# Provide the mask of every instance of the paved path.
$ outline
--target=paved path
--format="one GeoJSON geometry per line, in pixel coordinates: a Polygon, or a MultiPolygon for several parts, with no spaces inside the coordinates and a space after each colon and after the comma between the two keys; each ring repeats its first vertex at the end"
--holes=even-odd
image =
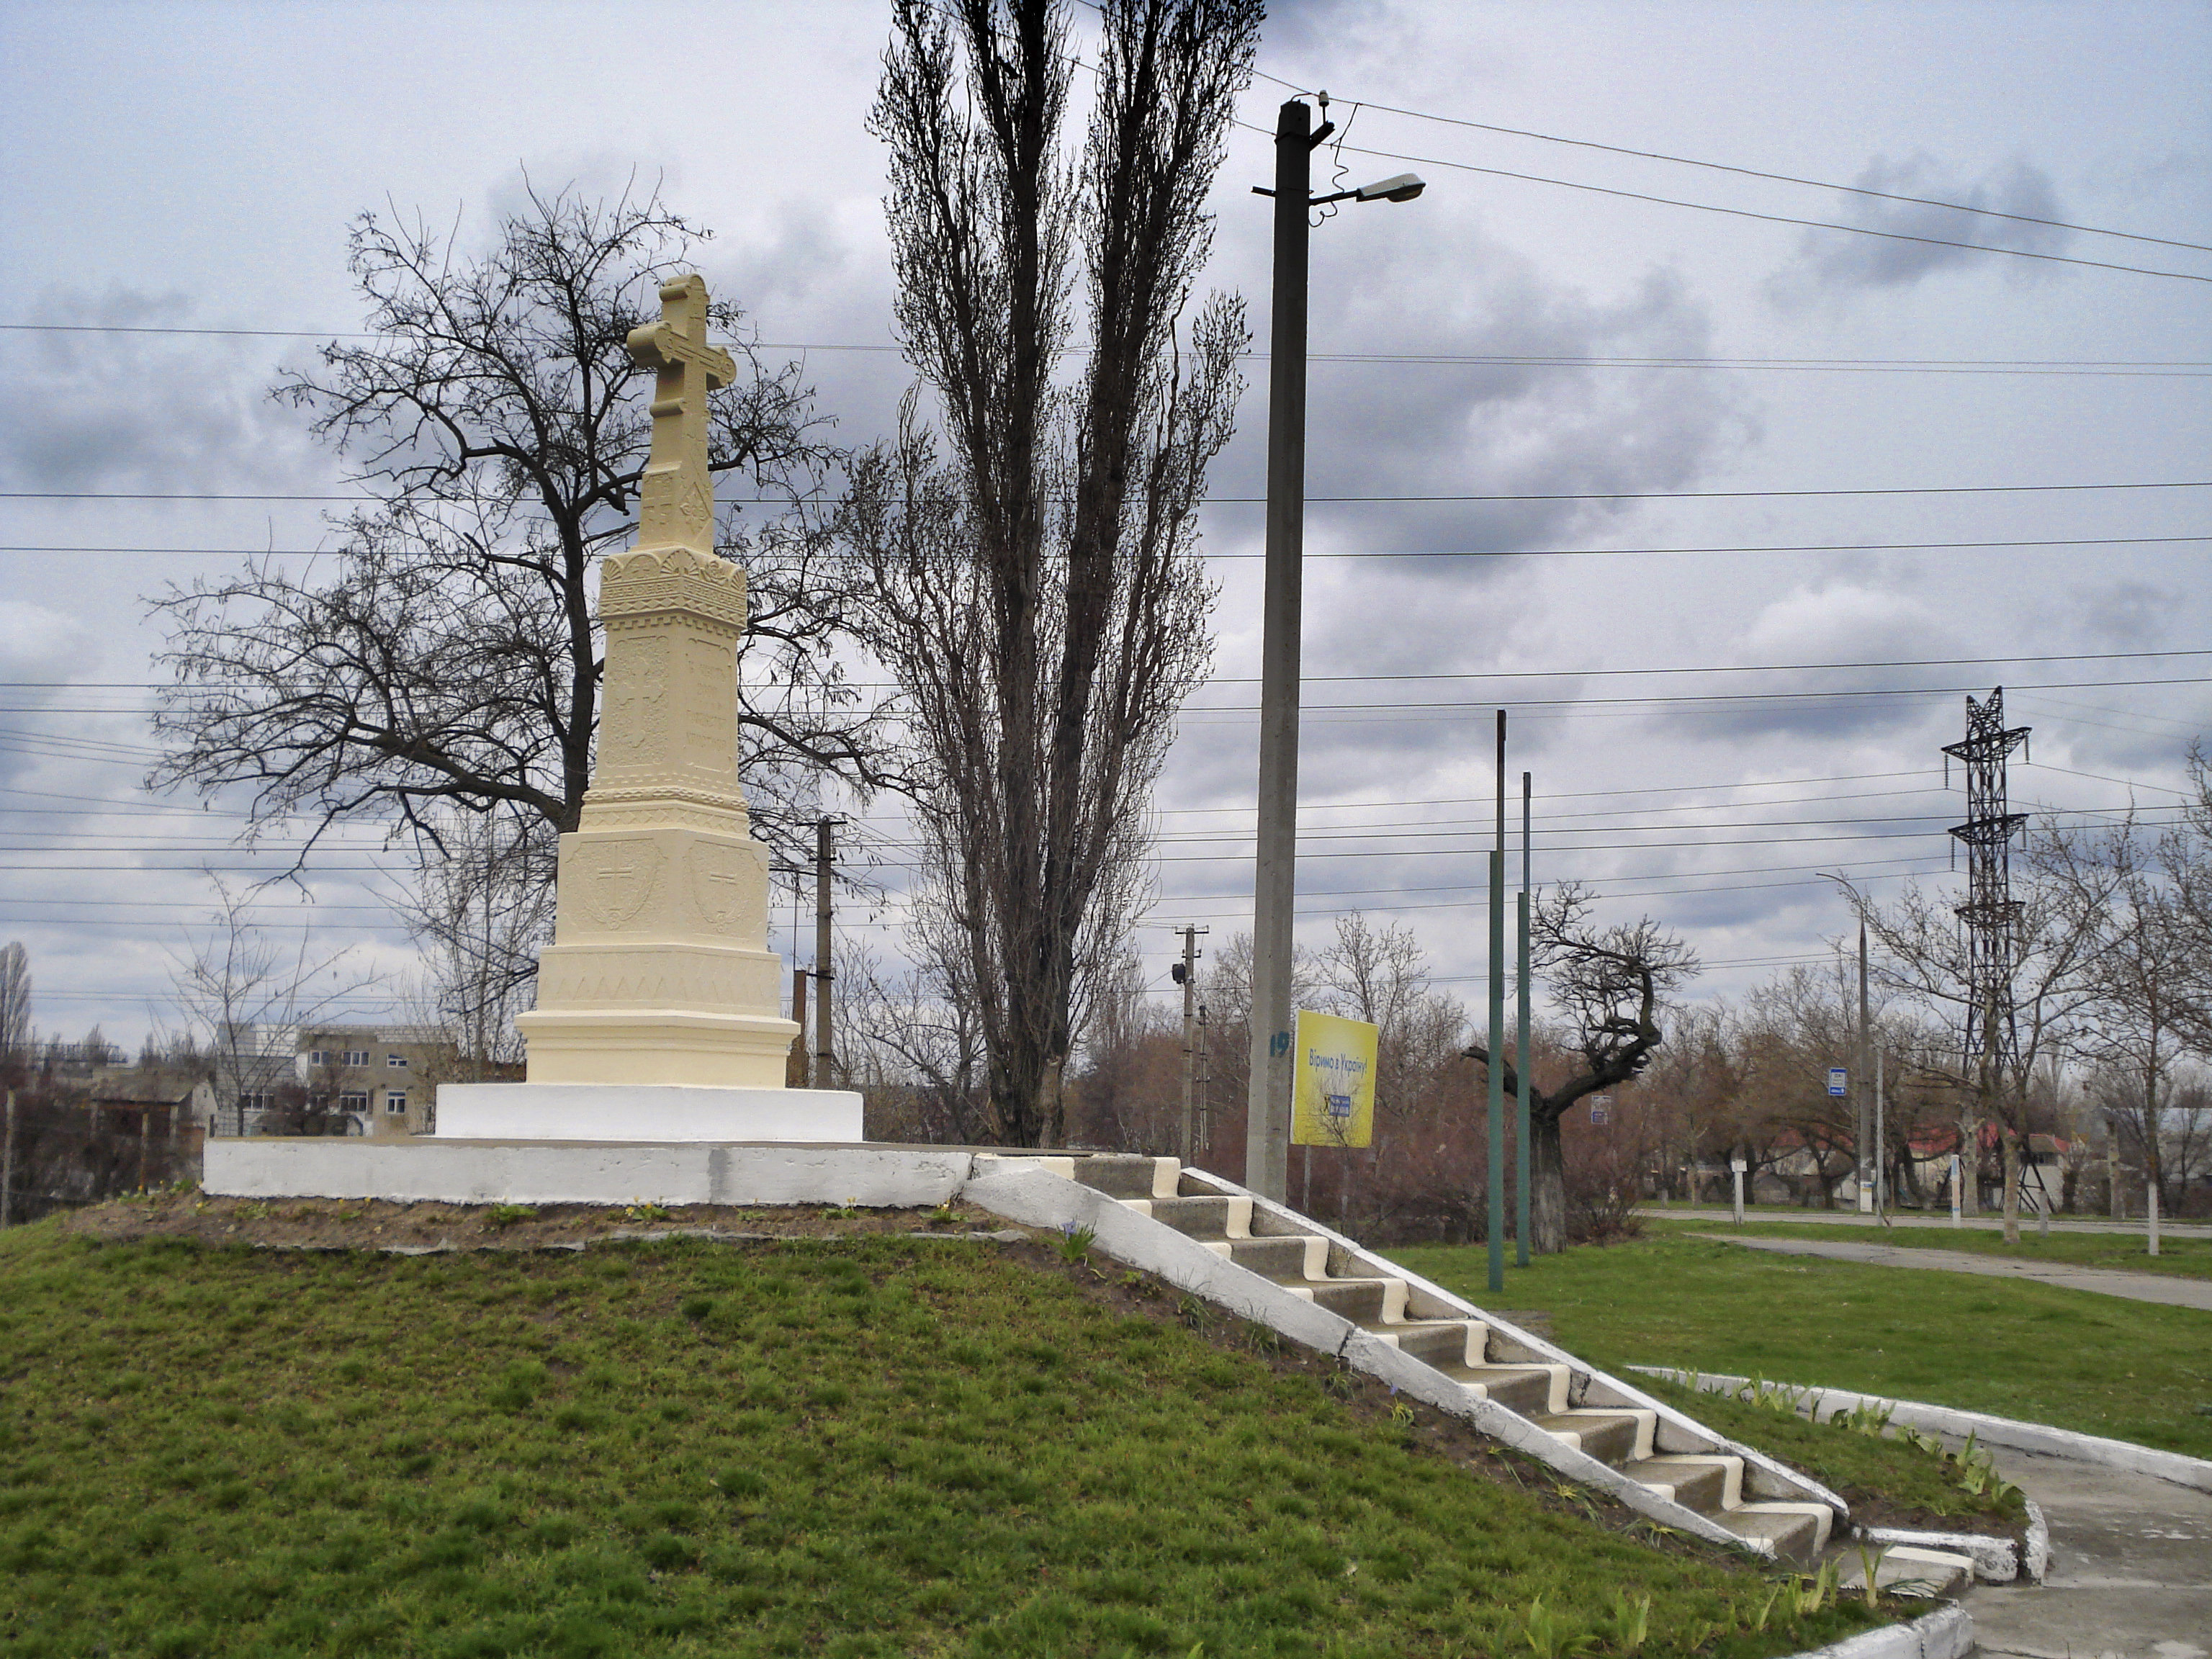
{"type": "Polygon", "coordinates": [[[2142,1301],[2212,1310],[2212,1279],[2193,1279],[2051,1263],[2023,1262],[1959,1251],[1904,1248],[1869,1242],[1782,1239],[1733,1234],[1701,1232],[1692,1236],[1784,1255],[1808,1255],[1877,1265],[2028,1279],[2044,1284],[2142,1301]]]}
{"type": "MultiPolygon", "coordinates": [[[[1747,1208],[1746,1220],[1753,1224],[1812,1224],[1880,1229],[1884,1219],[1850,1211],[1766,1207],[1747,1208]]],[[[2126,1222],[2057,1217],[2050,1223],[2052,1232],[2130,1236],[2141,1240],[2147,1231],[2141,1218],[2126,1222]]],[[[1734,1212],[1725,1206],[1692,1209],[1644,1208],[1638,1212],[1648,1219],[1732,1223],[1734,1212]]],[[[1892,1211],[1887,1221],[1899,1226],[1935,1226],[1949,1224],[1948,1212],[1892,1211]]],[[[2160,1221],[2161,1237],[2212,1238],[2212,1224],[2160,1221]]],[[[1960,1224],[1964,1229],[1999,1232],[2003,1225],[2000,1216],[1963,1217],[1960,1224]]],[[[2035,1218],[2023,1214],[2021,1224],[2024,1232],[2036,1231],[2040,1224],[2035,1218]]]]}
{"type": "Polygon", "coordinates": [[[1992,1449],[1999,1469],[2042,1506],[2051,1531],[2051,1559],[2045,1585],[1976,1586],[1966,1597],[1983,1659],[2207,1659],[2212,1653],[2212,1494],[2152,1478],[2031,1454],[1992,1449]]]}

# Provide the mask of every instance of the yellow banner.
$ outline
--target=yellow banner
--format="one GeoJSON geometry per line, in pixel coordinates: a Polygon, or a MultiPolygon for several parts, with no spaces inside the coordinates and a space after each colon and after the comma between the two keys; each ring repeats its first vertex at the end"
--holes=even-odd
{"type": "Polygon", "coordinates": [[[1292,1145],[1364,1148],[1371,1144],[1379,1027],[1371,1024],[1299,1010],[1295,1023],[1292,1145]]]}

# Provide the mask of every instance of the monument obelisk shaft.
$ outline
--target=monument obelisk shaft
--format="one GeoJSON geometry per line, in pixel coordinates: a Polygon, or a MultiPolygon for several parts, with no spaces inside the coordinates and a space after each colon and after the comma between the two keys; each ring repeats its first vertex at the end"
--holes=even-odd
{"type": "Polygon", "coordinates": [[[641,479],[638,546],[603,563],[599,610],[606,635],[598,762],[576,831],[561,836],[555,943],[541,957],[538,1009],[520,1018],[532,1084],[649,1084],[782,1089],[795,1024],[781,1012],[781,963],[766,949],[768,857],[751,833],[737,775],[737,647],[746,623],[744,573],[714,553],[714,515],[708,441],[708,393],[735,374],[729,355],[708,343],[706,285],[694,274],[662,286],[662,320],[631,332],[632,356],[659,371],[649,458],[641,479]]]}

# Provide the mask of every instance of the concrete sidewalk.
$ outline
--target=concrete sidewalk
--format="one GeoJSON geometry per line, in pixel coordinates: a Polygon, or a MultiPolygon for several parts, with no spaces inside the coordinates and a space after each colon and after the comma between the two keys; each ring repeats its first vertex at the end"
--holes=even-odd
{"type": "Polygon", "coordinates": [[[1993,1451],[1998,1469],[2042,1506],[2051,1529],[2051,1563],[2045,1585],[1976,1586],[1966,1597],[1984,1659],[2205,1659],[2212,1651],[2212,1495],[2143,1475],[1998,1448],[1993,1451]]]}
{"type": "Polygon", "coordinates": [[[1723,1233],[1700,1232],[1691,1236],[1784,1255],[1814,1256],[1887,1267],[1923,1269],[2014,1279],[2142,1301],[2212,1311],[2212,1281],[2065,1265],[2015,1261],[1959,1251],[1904,1248],[1859,1241],[1779,1239],[1723,1233]]]}
{"type": "MultiPolygon", "coordinates": [[[[1807,1224],[1878,1229],[1886,1225],[1920,1227],[1950,1225],[1948,1212],[1891,1211],[1886,1218],[1856,1212],[1770,1206],[1747,1207],[1746,1219],[1751,1224],[1807,1224]]],[[[2147,1228],[2140,1217],[2124,1222],[2057,1216],[2050,1223],[2051,1231],[2144,1237],[2147,1228]]],[[[1688,1208],[1642,1208],[1637,1213],[1647,1219],[1672,1221],[1733,1222],[1733,1211],[1724,1206],[1688,1208]]],[[[2160,1236],[2179,1238],[2212,1238],[2212,1223],[2160,1219],[2160,1236]]],[[[1964,1230],[2001,1231],[2002,1218],[1990,1214],[1962,1218],[1959,1224],[1964,1230]]],[[[2026,1231],[2040,1226],[2037,1218],[2023,1214],[2021,1224],[2026,1231]]]]}

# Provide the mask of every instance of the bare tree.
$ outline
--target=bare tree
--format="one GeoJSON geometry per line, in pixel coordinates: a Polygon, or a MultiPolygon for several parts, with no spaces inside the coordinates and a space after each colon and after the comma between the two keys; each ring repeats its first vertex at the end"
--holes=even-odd
{"type": "Polygon", "coordinates": [[[0,1062],[9,1061],[29,1048],[32,1038],[30,1018],[32,981],[27,950],[21,942],[11,942],[0,951],[0,1062]]]}
{"type": "MultiPolygon", "coordinates": [[[[1589,916],[1595,900],[1581,884],[1568,882],[1541,896],[1530,917],[1534,964],[1546,973],[1551,994],[1568,1028],[1564,1036],[1579,1060],[1565,1080],[1548,1089],[1530,1086],[1531,1249],[1544,1254],[1563,1249],[1566,1237],[1565,1188],[1559,1125],[1563,1114],[1582,1098],[1640,1076],[1664,1040],[1657,1018],[1664,1000],[1700,971],[1694,952],[1648,916],[1632,924],[1596,925],[1589,916]]],[[[1500,1057],[1508,1097],[1515,1097],[1520,1083],[1512,1063],[1500,1057]]],[[[1486,1066],[1492,1062],[1486,1042],[1476,1042],[1464,1052],[1486,1066]]]]}
{"type": "Polygon", "coordinates": [[[1960,1152],[1970,1188],[1978,1179],[1982,1124],[1994,1124],[2001,1156],[2004,1237],[2018,1243],[2020,1171],[2027,1124],[2028,1083],[2039,1059],[2068,1043],[2097,996],[2106,912],[2118,888],[2110,871],[2096,877],[2094,884],[2069,886],[2051,875],[2061,833],[2047,822],[2031,836],[2027,872],[2014,877],[2012,890],[2019,908],[2013,925],[2013,1024],[2018,1065],[2009,1074],[1992,1063],[1989,1045],[1969,1057],[1966,1034],[1972,1021],[1988,1027],[1987,1012],[1977,1006],[1966,938],[1954,907],[1913,882],[1887,906],[1847,879],[1837,882],[1870,936],[1872,979],[1924,1018],[1926,1044],[1908,1060],[1920,1079],[1948,1085],[1961,1103],[1960,1152]]]}
{"type": "Polygon", "coordinates": [[[304,927],[297,946],[289,952],[258,926],[248,901],[212,875],[218,899],[207,931],[197,936],[187,932],[185,950],[172,955],[176,1011],[198,1052],[210,1060],[217,1091],[217,1122],[210,1131],[245,1134],[265,1126],[277,1127],[307,1100],[296,1077],[297,1036],[303,1025],[327,1023],[333,1009],[375,981],[374,975],[349,969],[351,946],[318,955],[304,927]]]}
{"type": "Polygon", "coordinates": [[[477,814],[456,814],[441,830],[447,856],[424,863],[415,891],[398,894],[393,902],[423,951],[428,980],[412,1013],[416,1024],[436,1024],[451,1036],[465,1075],[482,1081],[489,1066],[522,1059],[522,1042],[514,1018],[527,1007],[527,990],[538,952],[551,935],[555,890],[532,854],[537,840],[529,817],[508,806],[477,814]]]}
{"type": "Polygon", "coordinates": [[[920,859],[956,949],[930,957],[948,997],[973,1000],[986,1044],[994,1132],[1011,1144],[1052,1143],[1064,1133],[1060,1079],[1079,1032],[1082,983],[1112,961],[1142,889],[1146,807],[1183,697],[1204,678],[1211,589],[1194,550],[1206,467],[1231,434],[1246,334],[1241,301],[1216,295],[1179,328],[1212,234],[1204,204],[1253,60],[1261,8],[1256,0],[1106,0],[1093,103],[1079,159],[1066,154],[1071,67],[1066,12],[1057,0],[898,0],[872,126],[892,152],[886,207],[897,283],[896,314],[909,359],[935,397],[942,437],[910,396],[898,441],[855,464],[848,531],[875,589],[867,638],[904,693],[915,757],[920,859]],[[1070,383],[1054,379],[1080,307],[1089,327],[1070,383]]]}
{"type": "Polygon", "coordinates": [[[871,1138],[973,1145],[991,1139],[982,1038],[972,1002],[944,997],[932,975],[917,969],[887,973],[866,945],[842,943],[835,985],[842,1060],[848,1085],[860,1089],[869,1109],[871,1138]]]}
{"type": "MultiPolygon", "coordinates": [[[[168,751],[149,778],[153,787],[245,791],[252,803],[247,837],[307,823],[307,846],[342,822],[368,819],[411,836],[426,859],[442,856],[457,816],[505,811],[522,833],[523,884],[551,885],[554,836],[575,828],[591,771],[603,648],[592,614],[593,556],[629,538],[648,443],[653,374],[629,356],[629,331],[658,315],[658,285],[686,266],[702,236],[653,197],[592,205],[563,191],[505,220],[494,252],[471,260],[423,227],[402,230],[368,213],[355,222],[350,261],[374,340],[325,346],[319,368],[287,376],[276,394],[304,410],[378,501],[339,520],[334,574],[259,559],[241,575],[169,591],[152,605],[170,634],[157,729],[168,751]]],[[[770,370],[747,343],[741,312],[723,301],[709,314],[747,368],[711,401],[713,471],[744,482],[767,516],[725,502],[716,548],[746,568],[751,627],[740,646],[740,770],[764,837],[791,842],[793,795],[830,769],[866,787],[884,777],[879,730],[830,649],[847,599],[845,567],[811,507],[835,460],[794,364],[770,370]]]]}
{"type": "Polygon", "coordinates": [[[2172,1012],[2182,1036],[2197,1056],[2212,1060],[2212,762],[2200,743],[2192,745],[2188,758],[2192,792],[2183,802],[2183,822],[2160,837],[2156,860],[2162,876],[2166,925],[2185,945],[2185,957],[2167,988],[2172,1012]]]}
{"type": "Polygon", "coordinates": [[[2072,1048],[2096,1067],[2092,1095],[2103,1108],[2111,1133],[2135,1144],[2147,1182],[2157,1186],[2170,1213],[2178,1206],[2180,1193],[2161,1157],[2161,1128],[2174,1108],[2177,1066],[2184,1061],[2197,1015],[2191,993],[2203,945],[2188,924],[2185,886],[2172,891],[2159,881],[2159,860],[2138,841],[2132,815],[2100,831],[2051,827],[2031,847],[2032,862],[2073,923],[2094,937],[2095,945],[2072,1048]]]}

